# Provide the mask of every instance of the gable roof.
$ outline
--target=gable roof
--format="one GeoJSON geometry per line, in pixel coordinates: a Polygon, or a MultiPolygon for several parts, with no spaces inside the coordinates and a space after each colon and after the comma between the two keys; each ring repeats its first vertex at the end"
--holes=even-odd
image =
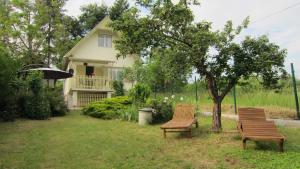
{"type": "Polygon", "coordinates": [[[112,22],[110,18],[108,17],[110,16],[105,16],[89,33],[83,38],[78,42],[77,43],[73,48],[64,55],[64,58],[66,58],[70,57],[75,50],[79,47],[92,35],[98,30],[100,29],[105,30],[110,30],[111,32],[111,28],[107,26],[109,25],[108,24],[112,22]]]}

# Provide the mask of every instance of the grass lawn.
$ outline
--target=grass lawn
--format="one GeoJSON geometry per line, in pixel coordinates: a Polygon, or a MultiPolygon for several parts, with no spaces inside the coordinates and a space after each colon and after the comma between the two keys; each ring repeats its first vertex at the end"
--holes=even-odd
{"type": "MultiPolygon", "coordinates": [[[[64,117],[60,117],[45,121],[19,120],[12,123],[0,123],[0,168],[28,168],[32,169],[43,168],[76,168],[80,169],[93,168],[207,168],[284,168],[300,168],[300,129],[292,128],[280,128],[280,130],[288,139],[285,145],[286,153],[277,153],[277,144],[268,144],[249,142],[247,151],[242,150],[240,138],[234,133],[225,132],[220,134],[214,134],[209,132],[211,119],[208,117],[200,117],[200,127],[193,131],[194,138],[190,139],[181,134],[174,133],[168,134],[168,138],[164,140],[158,125],[154,126],[141,127],[136,123],[115,120],[107,121],[81,115],[79,112],[73,112],[64,117]]],[[[235,130],[235,122],[230,120],[223,120],[224,131],[235,130]]]]}
{"type": "MultiPolygon", "coordinates": [[[[293,93],[285,91],[280,93],[276,93],[273,91],[262,90],[264,91],[260,91],[250,92],[244,93],[240,91],[237,92],[237,107],[249,107],[264,108],[268,118],[291,119],[295,119],[296,117],[295,102],[293,93]]],[[[188,102],[194,104],[198,104],[201,111],[212,111],[213,105],[213,101],[209,96],[207,90],[199,91],[198,95],[200,100],[196,103],[195,97],[195,92],[188,92],[174,93],[176,102],[180,102],[179,97],[183,97],[184,102],[188,102]]],[[[224,99],[222,103],[222,113],[234,113],[234,103],[232,93],[229,93],[224,99]]],[[[172,93],[158,93],[157,95],[162,98],[167,97],[171,98],[172,93]]]]}

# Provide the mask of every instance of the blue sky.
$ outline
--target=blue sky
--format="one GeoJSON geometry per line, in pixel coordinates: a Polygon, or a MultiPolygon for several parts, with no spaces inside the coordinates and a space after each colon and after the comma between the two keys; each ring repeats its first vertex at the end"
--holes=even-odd
{"type": "MultiPolygon", "coordinates": [[[[300,18],[300,5],[288,9],[270,17],[267,17],[285,8],[292,6],[300,2],[300,0],[228,0],[200,0],[201,5],[191,7],[195,16],[196,21],[206,20],[212,22],[214,30],[220,29],[223,27],[227,20],[232,20],[235,25],[240,24],[246,16],[250,16],[250,23],[249,28],[242,33],[239,38],[242,38],[247,35],[255,36],[268,35],[269,39],[283,48],[287,49],[288,53],[285,64],[287,72],[290,72],[290,63],[293,61],[297,77],[300,78],[300,18]]],[[[65,7],[67,15],[78,16],[80,13],[80,6],[92,3],[103,3],[110,7],[113,4],[114,0],[68,0],[65,7]]],[[[130,4],[133,5],[133,0],[129,0],[130,4]]]]}

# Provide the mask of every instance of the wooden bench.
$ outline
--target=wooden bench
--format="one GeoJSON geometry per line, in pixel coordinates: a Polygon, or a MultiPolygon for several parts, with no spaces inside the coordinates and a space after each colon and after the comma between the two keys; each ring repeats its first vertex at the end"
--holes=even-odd
{"type": "Polygon", "coordinates": [[[285,140],[284,136],[279,133],[275,124],[273,121],[267,121],[265,116],[264,109],[248,108],[240,108],[238,113],[239,117],[238,122],[238,129],[241,135],[244,149],[246,148],[246,142],[247,140],[260,141],[274,141],[278,143],[279,145],[279,151],[283,153],[283,144],[285,140]]]}
{"type": "Polygon", "coordinates": [[[169,132],[189,132],[189,136],[192,137],[192,125],[196,123],[196,127],[198,127],[198,123],[196,118],[195,117],[195,109],[193,105],[187,104],[179,104],[177,105],[176,105],[174,113],[172,120],[169,121],[161,126],[162,131],[163,129],[163,135],[165,139],[166,137],[166,133],[169,132]]]}

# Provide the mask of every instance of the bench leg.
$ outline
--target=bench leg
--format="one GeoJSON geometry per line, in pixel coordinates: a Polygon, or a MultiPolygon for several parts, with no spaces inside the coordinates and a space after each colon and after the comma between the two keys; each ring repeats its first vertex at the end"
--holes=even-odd
{"type": "Polygon", "coordinates": [[[196,128],[198,128],[199,124],[198,125],[198,121],[196,121],[196,128]]]}
{"type": "Polygon", "coordinates": [[[283,149],[283,145],[284,141],[282,140],[280,140],[279,143],[279,152],[283,152],[284,150],[283,149]]]}
{"type": "Polygon", "coordinates": [[[166,131],[167,130],[163,129],[163,135],[165,139],[166,137],[166,131]]]}
{"type": "Polygon", "coordinates": [[[192,129],[189,129],[189,138],[192,138],[192,129]]]}
{"type": "Polygon", "coordinates": [[[248,140],[244,139],[242,140],[243,142],[243,149],[246,149],[246,141],[248,140]]]}

